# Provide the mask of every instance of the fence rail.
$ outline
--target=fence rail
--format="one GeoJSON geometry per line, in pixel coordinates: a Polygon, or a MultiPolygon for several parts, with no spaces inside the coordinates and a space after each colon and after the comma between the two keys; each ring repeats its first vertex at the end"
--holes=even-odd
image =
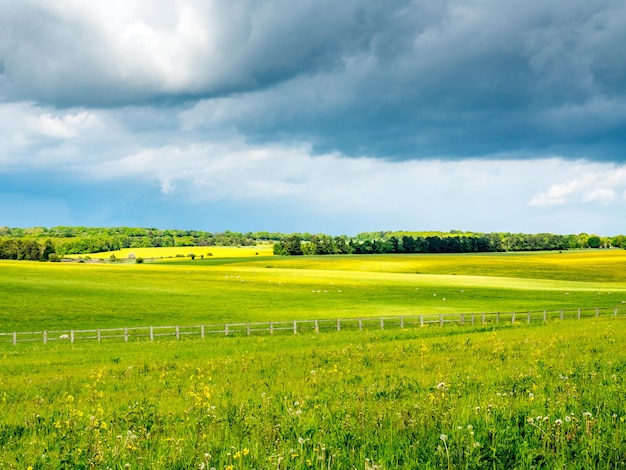
{"type": "Polygon", "coordinates": [[[25,332],[0,333],[0,344],[24,342],[66,342],[73,343],[79,341],[94,340],[98,342],[115,340],[127,342],[131,340],[144,340],[154,341],[160,338],[174,338],[178,340],[188,336],[199,336],[203,338],[214,336],[239,336],[314,333],[318,334],[325,331],[353,331],[415,328],[431,325],[442,327],[449,325],[467,326],[472,325],[486,325],[546,322],[553,320],[563,320],[626,315],[626,308],[598,308],[498,312],[429,314],[352,318],[233,323],[205,324],[186,326],[156,326],[88,329],[48,330],[25,332]]]}

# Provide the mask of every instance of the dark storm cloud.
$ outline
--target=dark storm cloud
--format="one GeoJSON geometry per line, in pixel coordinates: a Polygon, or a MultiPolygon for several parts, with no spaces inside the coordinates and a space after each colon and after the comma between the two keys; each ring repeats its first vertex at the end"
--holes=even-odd
{"type": "MultiPolygon", "coordinates": [[[[481,0],[428,2],[424,1],[249,1],[213,2],[195,1],[121,2],[49,2],[33,1],[0,3],[0,97],[6,101],[23,100],[53,107],[121,107],[150,108],[157,105],[174,113],[185,107],[180,124],[187,140],[230,132],[243,136],[250,142],[298,141],[310,143],[317,152],[338,151],[346,155],[365,155],[397,159],[432,158],[561,156],[612,161],[626,161],[626,56],[621,49],[626,42],[626,2],[574,0],[560,2],[481,0]]],[[[126,120],[129,130],[144,125],[126,120]]]]}
{"type": "Polygon", "coordinates": [[[293,2],[284,0],[260,2],[242,0],[223,3],[192,1],[173,2],[156,1],[142,7],[142,2],[86,2],[69,6],[62,1],[54,3],[32,1],[3,6],[0,24],[3,28],[1,54],[8,66],[6,87],[15,99],[28,99],[59,106],[110,106],[147,103],[151,100],[177,101],[202,96],[214,96],[266,87],[298,75],[338,67],[344,59],[365,48],[376,33],[398,26],[395,17],[406,2],[395,0],[383,5],[348,2],[315,1],[293,2]]]}

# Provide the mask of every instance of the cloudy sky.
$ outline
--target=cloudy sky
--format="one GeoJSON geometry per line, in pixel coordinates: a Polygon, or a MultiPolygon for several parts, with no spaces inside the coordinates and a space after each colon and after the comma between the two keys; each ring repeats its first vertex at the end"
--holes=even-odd
{"type": "Polygon", "coordinates": [[[64,225],[157,227],[219,231],[302,231],[347,234],[379,230],[444,230],[626,234],[626,1],[620,0],[386,0],[236,0],[222,1],[200,0],[0,0],[0,226],[24,227],[64,225]]]}

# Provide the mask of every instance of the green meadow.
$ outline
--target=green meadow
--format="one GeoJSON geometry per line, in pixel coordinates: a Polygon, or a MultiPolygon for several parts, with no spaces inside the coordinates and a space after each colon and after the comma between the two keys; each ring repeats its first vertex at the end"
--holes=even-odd
{"type": "Polygon", "coordinates": [[[626,295],[626,250],[583,251],[562,253],[431,255],[369,255],[303,257],[243,256],[234,248],[237,256],[188,259],[176,258],[144,263],[76,263],[0,262],[0,332],[172,325],[191,325],[204,323],[243,322],[454,313],[621,307],[626,295]]]}
{"type": "Polygon", "coordinates": [[[411,325],[403,329],[353,330],[246,335],[149,339],[35,342],[0,342],[0,469],[377,469],[413,468],[436,469],[626,469],[626,306],[626,250],[607,250],[554,253],[463,255],[398,255],[315,257],[209,256],[137,263],[73,263],[0,262],[0,332],[158,325],[373,317],[424,314],[602,308],[610,312],[599,317],[526,323],[522,315],[519,322],[411,325]]]}
{"type": "Polygon", "coordinates": [[[392,331],[350,332],[254,337],[227,337],[149,342],[96,342],[0,345],[0,469],[96,468],[103,469],[391,469],[400,468],[449,469],[617,469],[626,467],[626,318],[610,317],[491,327],[431,326],[392,331]]]}

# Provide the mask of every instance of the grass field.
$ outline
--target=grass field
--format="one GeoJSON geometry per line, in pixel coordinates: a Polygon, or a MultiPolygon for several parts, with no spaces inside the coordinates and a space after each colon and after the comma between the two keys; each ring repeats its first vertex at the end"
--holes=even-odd
{"type": "Polygon", "coordinates": [[[349,318],[403,314],[620,307],[620,316],[531,324],[416,326],[403,329],[224,337],[94,342],[0,343],[0,469],[9,469],[327,469],[483,469],[626,468],[626,318],[622,315],[626,298],[625,250],[529,254],[364,256],[282,258],[257,255],[170,259],[142,264],[0,262],[0,331],[11,331],[322,318],[349,318]]]}
{"type": "Polygon", "coordinates": [[[621,306],[626,297],[626,249],[565,253],[464,255],[402,255],[311,257],[207,257],[193,261],[176,258],[162,262],[141,264],[0,262],[0,332],[158,325],[184,325],[221,322],[245,322],[324,318],[348,318],[388,315],[409,315],[433,313],[461,313],[621,306]]]}
{"type": "Polygon", "coordinates": [[[100,468],[121,469],[384,469],[407,468],[442,469],[617,469],[626,467],[626,320],[619,318],[555,322],[539,326],[516,325],[495,330],[469,327],[427,327],[400,331],[350,332],[255,338],[220,338],[152,343],[23,344],[0,346],[0,469],[100,468]]]}

